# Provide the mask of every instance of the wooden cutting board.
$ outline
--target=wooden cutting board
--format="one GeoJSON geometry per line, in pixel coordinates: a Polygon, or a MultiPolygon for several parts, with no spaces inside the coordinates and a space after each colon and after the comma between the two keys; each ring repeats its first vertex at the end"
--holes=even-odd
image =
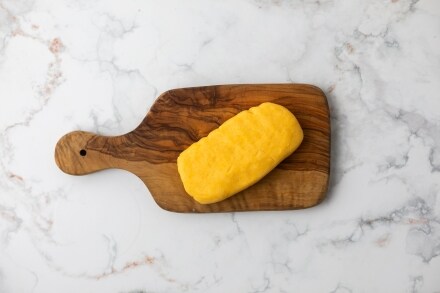
{"type": "Polygon", "coordinates": [[[69,174],[82,175],[109,168],[118,168],[127,170],[138,176],[145,184],[159,206],[166,210],[177,212],[222,212],[299,209],[314,206],[324,199],[328,187],[330,164],[330,121],[328,104],[324,93],[316,86],[300,84],[273,84],[253,85],[222,85],[176,89],[170,90],[159,96],[142,122],[135,130],[121,136],[107,137],[81,131],[72,132],[62,137],[57,144],[55,152],[55,160],[60,169],[69,174]],[[259,182],[245,190],[223,201],[207,205],[198,204],[185,191],[177,170],[176,159],[183,150],[218,127],[225,121],[241,111],[268,101],[285,106],[296,116],[304,131],[304,139],[300,147],[259,182]]]}

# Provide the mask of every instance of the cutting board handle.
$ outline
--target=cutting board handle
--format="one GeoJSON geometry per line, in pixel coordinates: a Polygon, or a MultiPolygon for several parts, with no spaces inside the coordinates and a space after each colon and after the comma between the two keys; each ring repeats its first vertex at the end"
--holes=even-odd
{"type": "Polygon", "coordinates": [[[109,137],[97,135],[89,132],[79,131],[74,131],[63,136],[58,142],[55,149],[55,160],[59,168],[67,174],[76,175],[83,175],[110,168],[121,168],[122,166],[121,160],[111,155],[112,153],[117,152],[118,148],[124,137],[120,136],[109,137]]]}

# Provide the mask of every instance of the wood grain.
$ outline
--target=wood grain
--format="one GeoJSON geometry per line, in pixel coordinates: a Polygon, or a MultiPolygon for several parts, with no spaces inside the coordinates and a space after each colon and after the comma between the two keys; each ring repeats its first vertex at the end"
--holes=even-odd
{"type": "Polygon", "coordinates": [[[119,168],[127,170],[138,176],[147,186],[158,205],[164,209],[176,212],[217,212],[296,209],[311,207],[323,200],[328,187],[330,164],[330,121],[328,105],[324,93],[315,86],[300,84],[267,84],[263,85],[224,85],[176,89],[165,92],[157,99],[140,125],[134,130],[124,135],[112,137],[99,136],[88,132],[76,131],[63,136],[58,142],[55,152],[55,160],[60,169],[69,174],[82,175],[108,168],[119,168]],[[219,203],[204,205],[198,204],[185,192],[177,170],[176,160],[179,154],[189,146],[241,111],[268,101],[285,106],[296,116],[304,131],[304,140],[299,148],[259,182],[247,189],[219,203]]]}

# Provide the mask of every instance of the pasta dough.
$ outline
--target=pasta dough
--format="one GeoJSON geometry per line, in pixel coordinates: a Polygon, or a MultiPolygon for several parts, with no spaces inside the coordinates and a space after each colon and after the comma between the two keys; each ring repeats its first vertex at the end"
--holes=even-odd
{"type": "Polygon", "coordinates": [[[239,113],[225,122],[218,128],[214,130],[207,136],[194,143],[180,154],[177,160],[178,170],[186,192],[201,204],[208,204],[217,202],[225,199],[256,183],[274,168],[283,160],[295,151],[303,140],[303,131],[296,118],[289,110],[280,105],[267,102],[239,113]]]}

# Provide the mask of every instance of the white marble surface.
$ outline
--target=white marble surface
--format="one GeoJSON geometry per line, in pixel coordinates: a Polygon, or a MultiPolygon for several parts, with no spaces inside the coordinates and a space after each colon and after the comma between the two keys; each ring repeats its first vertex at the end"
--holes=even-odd
{"type": "Polygon", "coordinates": [[[347,0],[289,1],[275,0],[179,1],[1,0],[0,5],[0,292],[308,292],[440,292],[440,0],[347,0]],[[332,180],[327,200],[317,207],[301,211],[237,213],[192,215],[170,213],[159,209],[140,180],[125,171],[113,170],[82,177],[68,176],[57,169],[53,159],[54,144],[63,133],[78,129],[113,135],[126,133],[139,123],[158,94],[170,88],[213,84],[295,82],[316,84],[328,94],[332,117],[332,180]]]}

